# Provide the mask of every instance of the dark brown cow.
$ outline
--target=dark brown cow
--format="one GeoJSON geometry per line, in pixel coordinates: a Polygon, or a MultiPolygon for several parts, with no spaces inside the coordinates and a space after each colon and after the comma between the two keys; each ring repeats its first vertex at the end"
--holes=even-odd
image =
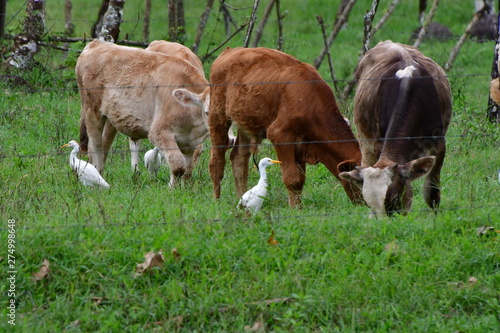
{"type": "MultiPolygon", "coordinates": [[[[248,171],[248,162],[250,154],[250,143],[259,143],[267,137],[273,144],[281,164],[283,181],[289,193],[289,204],[292,208],[301,204],[301,194],[305,181],[306,163],[313,164],[322,163],[338,178],[339,170],[349,170],[360,163],[361,156],[358,144],[350,128],[340,113],[331,89],[312,66],[301,62],[289,55],[275,50],[263,48],[236,48],[225,50],[214,62],[211,68],[210,79],[211,80],[209,124],[212,146],[209,170],[213,182],[215,198],[220,198],[220,185],[223,177],[225,161],[225,153],[229,145],[227,132],[232,122],[238,125],[238,133],[235,146],[232,151],[230,157],[236,184],[237,195],[241,197],[247,189],[248,171]]],[[[341,181],[351,201],[361,200],[361,191],[344,180],[341,181]]]]}
{"type": "Polygon", "coordinates": [[[78,59],[75,71],[82,101],[81,120],[81,137],[83,142],[88,138],[88,150],[90,162],[94,164],[99,172],[102,172],[107,155],[117,132],[123,133],[134,141],[147,138],[158,148],[170,167],[171,180],[169,185],[174,186],[178,177],[183,175],[188,178],[192,173],[194,147],[199,146],[208,135],[207,115],[208,111],[208,82],[196,67],[184,60],[157,52],[122,46],[100,41],[92,41],[85,48],[78,59]],[[175,89],[185,86],[190,89],[175,89]]]}
{"type": "Polygon", "coordinates": [[[451,94],[449,82],[443,70],[432,60],[413,47],[389,41],[380,43],[366,54],[359,64],[355,76],[358,81],[354,103],[354,120],[359,136],[362,154],[362,167],[349,172],[342,172],[339,176],[361,185],[365,201],[371,209],[371,216],[399,211],[405,212],[411,208],[412,196],[411,181],[428,174],[424,187],[424,199],[431,208],[436,208],[440,202],[440,173],[445,155],[446,147],[444,137],[451,119],[451,94]]]}

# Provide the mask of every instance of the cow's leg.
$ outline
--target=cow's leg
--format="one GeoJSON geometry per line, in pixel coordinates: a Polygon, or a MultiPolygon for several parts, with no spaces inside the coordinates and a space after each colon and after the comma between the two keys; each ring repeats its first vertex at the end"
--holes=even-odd
{"type": "Polygon", "coordinates": [[[167,163],[170,170],[170,179],[169,186],[174,188],[177,184],[179,179],[186,171],[186,162],[184,156],[179,147],[175,139],[175,136],[164,131],[151,130],[150,134],[149,139],[154,145],[160,149],[160,153],[167,163]]]}
{"type": "Polygon", "coordinates": [[[236,190],[238,197],[240,197],[247,191],[248,179],[248,163],[250,156],[250,146],[251,138],[246,134],[242,131],[238,131],[238,135],[235,143],[230,155],[230,159],[232,164],[233,175],[235,180],[236,190]]]}
{"type": "Polygon", "coordinates": [[[107,118],[103,117],[98,118],[94,116],[95,112],[86,112],[85,118],[85,122],[87,133],[89,139],[88,150],[89,162],[95,166],[99,173],[102,173],[104,167],[104,163],[103,138],[103,132],[104,128],[107,118]]]}
{"type": "Polygon", "coordinates": [[[140,154],[141,146],[141,141],[138,139],[133,139],[129,137],[129,147],[131,154],[131,166],[134,172],[137,172],[140,159],[139,154],[140,154]]]}
{"type": "Polygon", "coordinates": [[[433,166],[426,177],[423,190],[424,198],[428,206],[433,209],[437,209],[439,205],[440,201],[440,175],[445,155],[446,148],[444,146],[437,155],[433,166]]]}
{"type": "Polygon", "coordinates": [[[210,132],[211,142],[212,146],[210,152],[209,171],[213,184],[213,192],[216,199],[220,198],[220,194],[221,190],[220,186],[224,175],[225,159],[225,154],[228,148],[228,132],[229,126],[226,126],[225,122],[219,122],[219,124],[217,125],[210,124],[210,132]]]}
{"type": "Polygon", "coordinates": [[[283,183],[284,183],[288,191],[288,202],[290,207],[295,208],[295,207],[300,208],[301,204],[301,195],[305,181],[306,166],[305,162],[297,162],[295,156],[295,149],[294,145],[289,143],[296,141],[293,136],[283,136],[283,134],[287,132],[282,130],[281,131],[273,130],[271,127],[268,131],[268,138],[272,141],[277,154],[277,158],[282,162],[281,166],[283,183]],[[280,132],[280,135],[275,134],[280,132]]]}
{"type": "Polygon", "coordinates": [[[114,140],[116,136],[117,132],[116,128],[111,124],[109,120],[107,120],[103,128],[102,141],[103,163],[105,163],[108,157],[110,149],[114,140]]]}
{"type": "Polygon", "coordinates": [[[188,152],[188,154],[184,154],[185,162],[186,160],[186,171],[183,177],[186,180],[190,180],[192,176],[193,170],[198,161],[199,157],[201,154],[203,150],[203,145],[199,144],[192,152],[188,152]]]}

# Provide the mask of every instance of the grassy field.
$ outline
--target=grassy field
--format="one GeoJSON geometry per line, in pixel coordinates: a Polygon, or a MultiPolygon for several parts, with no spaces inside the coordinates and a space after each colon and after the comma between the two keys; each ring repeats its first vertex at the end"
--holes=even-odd
{"type": "MultiPolygon", "coordinates": [[[[158,178],[151,178],[144,168],[135,178],[131,170],[127,139],[118,135],[103,176],[113,186],[109,191],[84,187],[77,182],[68,164],[69,151],[59,147],[72,139],[78,139],[79,97],[72,68],[83,43],[74,44],[68,55],[44,49],[36,59],[47,69],[20,74],[37,90],[30,94],[3,84],[0,96],[0,261],[2,265],[0,291],[0,331],[11,332],[460,332],[494,332],[500,330],[500,238],[500,186],[497,173],[500,168],[500,129],[485,118],[494,41],[467,40],[448,75],[453,89],[453,117],[447,140],[448,152],[442,174],[442,206],[437,216],[428,211],[421,194],[422,180],[414,182],[415,195],[411,214],[384,219],[368,219],[368,207],[351,205],[338,181],[321,165],[308,167],[302,210],[290,210],[278,167],[268,167],[269,199],[256,217],[244,218],[235,208],[237,202],[231,171],[227,166],[220,200],[213,200],[208,167],[210,141],[205,141],[205,148],[191,182],[173,190],[168,188],[168,170],[162,168],[158,178]],[[164,264],[140,275],[135,269],[149,251],[163,252],[164,264]],[[9,323],[10,301],[15,300],[15,326],[9,323]],[[8,248],[9,230],[15,230],[15,248],[8,248]],[[478,235],[477,227],[494,227],[484,235],[478,235]],[[46,276],[40,268],[46,258],[50,271],[46,276]]],[[[324,44],[314,14],[321,14],[327,23],[333,22],[339,1],[289,1],[282,1],[281,9],[288,12],[284,20],[284,51],[311,64],[324,44]]],[[[350,78],[360,52],[363,34],[363,15],[372,1],[359,0],[331,50],[341,89],[350,78]]],[[[408,43],[411,31],[418,27],[418,1],[402,1],[391,20],[375,36],[372,44],[385,39],[408,43]]],[[[444,0],[435,18],[460,36],[473,15],[473,3],[444,0]]],[[[127,0],[122,33],[133,39],[141,40],[142,1],[127,0]]],[[[81,36],[93,23],[100,0],[74,3],[75,36],[81,36]]],[[[203,56],[225,39],[220,13],[215,8],[207,25],[199,56],[203,56]]],[[[443,66],[459,37],[442,41],[425,40],[420,49],[443,66]]],[[[197,0],[186,7],[187,45],[191,46],[205,1],[197,0]]],[[[168,37],[165,4],[153,11],[150,40],[168,37]]],[[[63,14],[59,3],[47,1],[47,25],[55,35],[63,31],[63,14]]],[[[7,30],[15,34],[22,16],[9,20],[22,7],[22,1],[8,1],[7,30]]],[[[253,1],[232,1],[232,7],[247,8],[231,12],[238,25],[249,17],[253,1]]],[[[267,28],[260,46],[276,47],[277,31],[274,17],[267,28]]],[[[265,144],[257,157],[276,157],[272,148],[265,144]]],[[[352,98],[341,104],[342,112],[351,118],[352,102],[352,98]]],[[[244,33],[229,42],[230,47],[243,44],[244,33]]],[[[326,62],[319,70],[325,80],[331,78],[326,62]]],[[[389,2],[381,1],[377,18],[383,14],[389,2]]],[[[251,172],[249,184],[257,183],[258,172],[251,172]]],[[[204,63],[208,75],[211,59],[204,63]]]]}

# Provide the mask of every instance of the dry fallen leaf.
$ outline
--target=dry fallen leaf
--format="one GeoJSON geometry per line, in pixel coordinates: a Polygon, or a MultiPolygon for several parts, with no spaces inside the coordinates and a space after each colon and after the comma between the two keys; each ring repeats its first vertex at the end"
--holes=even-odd
{"type": "Polygon", "coordinates": [[[94,305],[99,305],[103,302],[108,300],[108,298],[106,297],[92,297],[91,300],[96,304],[94,305]]]}
{"type": "Polygon", "coordinates": [[[494,231],[495,228],[490,226],[486,226],[486,225],[477,228],[477,235],[480,236],[491,235],[494,231]]]}
{"type": "Polygon", "coordinates": [[[174,258],[174,260],[179,261],[180,261],[181,257],[181,254],[178,252],[176,248],[173,248],[171,251],[172,254],[174,258]]]}
{"type": "Polygon", "coordinates": [[[470,278],[469,276],[468,283],[472,285],[473,284],[477,283],[478,282],[477,278],[476,278],[472,276],[470,278]]]}
{"type": "Polygon", "coordinates": [[[244,328],[245,332],[265,332],[264,327],[264,323],[263,325],[262,319],[258,319],[251,328],[248,324],[244,328]]]}
{"type": "Polygon", "coordinates": [[[33,278],[31,278],[35,281],[39,281],[43,279],[49,274],[50,270],[49,268],[50,264],[48,260],[46,259],[45,258],[38,272],[33,273],[33,278]]]}
{"type": "Polygon", "coordinates": [[[279,244],[279,243],[274,237],[275,233],[273,229],[270,237],[269,237],[267,241],[271,246],[275,246],[279,244]]]}
{"type": "Polygon", "coordinates": [[[148,252],[145,256],[145,261],[142,263],[138,263],[136,269],[136,275],[138,275],[142,274],[146,271],[150,271],[151,268],[158,267],[162,267],[164,262],[164,258],[161,249],[158,253],[152,252],[148,252]]]}
{"type": "Polygon", "coordinates": [[[178,328],[182,327],[183,321],[184,321],[184,317],[182,316],[175,316],[177,317],[173,317],[171,320],[176,326],[178,328]]]}

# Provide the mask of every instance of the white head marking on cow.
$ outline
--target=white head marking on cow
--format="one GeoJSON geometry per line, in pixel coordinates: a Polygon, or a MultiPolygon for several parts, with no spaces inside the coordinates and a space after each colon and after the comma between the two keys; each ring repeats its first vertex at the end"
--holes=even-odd
{"type": "Polygon", "coordinates": [[[392,182],[393,170],[390,168],[383,168],[367,167],[360,171],[363,181],[362,194],[366,203],[371,209],[370,217],[373,217],[377,214],[385,214],[385,200],[388,188],[392,182]]]}
{"type": "Polygon", "coordinates": [[[396,72],[396,77],[400,79],[407,77],[412,77],[412,73],[417,69],[412,65],[408,66],[405,69],[399,70],[396,72]]]}

